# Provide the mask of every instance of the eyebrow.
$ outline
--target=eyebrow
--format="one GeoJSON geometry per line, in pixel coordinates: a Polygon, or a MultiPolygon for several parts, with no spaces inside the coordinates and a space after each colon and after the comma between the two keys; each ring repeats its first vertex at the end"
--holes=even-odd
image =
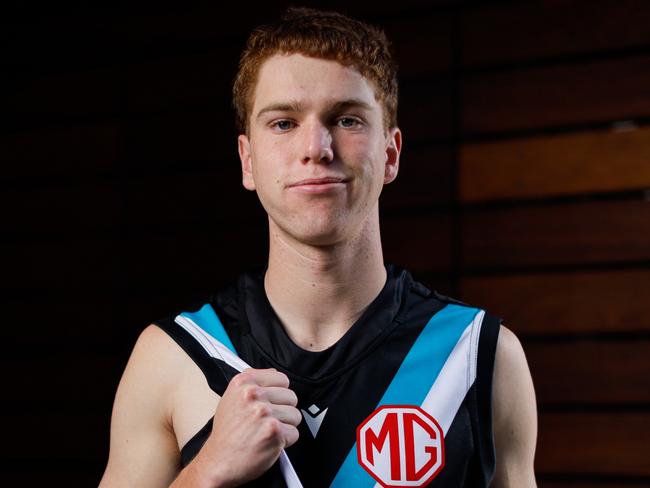
{"type": "MultiPolygon", "coordinates": [[[[327,108],[327,112],[337,112],[354,108],[360,108],[371,112],[373,107],[364,101],[359,99],[347,99],[345,100],[341,100],[330,103],[327,108]]],[[[261,109],[258,113],[256,117],[258,120],[264,113],[277,111],[286,112],[300,112],[303,106],[299,101],[289,101],[287,102],[283,102],[273,103],[261,109]]]]}

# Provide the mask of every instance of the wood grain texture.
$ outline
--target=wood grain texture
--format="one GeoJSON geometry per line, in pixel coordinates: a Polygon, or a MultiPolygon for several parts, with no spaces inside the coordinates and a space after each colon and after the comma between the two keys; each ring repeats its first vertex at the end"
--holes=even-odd
{"type": "Polygon", "coordinates": [[[527,335],[564,334],[568,335],[610,332],[650,332],[650,318],[647,313],[650,300],[650,270],[646,269],[532,274],[520,275],[463,277],[460,282],[461,300],[478,305],[504,318],[506,324],[518,333],[527,335]]]}
{"type": "Polygon", "coordinates": [[[460,201],[472,202],[509,199],[619,191],[650,188],[650,127],[643,127],[635,130],[621,132],[611,131],[599,131],[569,134],[549,137],[545,136],[494,142],[467,144],[461,146],[459,167],[460,201]]]}
{"type": "Polygon", "coordinates": [[[646,46],[650,43],[650,32],[647,28],[647,20],[650,16],[650,5],[642,0],[624,0],[613,2],[609,0],[597,0],[586,3],[581,0],[570,0],[559,3],[552,0],[534,2],[509,2],[498,4],[482,4],[461,12],[462,46],[462,61],[464,66],[473,67],[584,53],[599,52],[646,46]]]}
{"type": "Polygon", "coordinates": [[[628,261],[650,260],[650,201],[638,200],[622,200],[565,204],[548,204],[541,206],[524,206],[498,209],[466,210],[462,215],[462,266],[467,269],[475,269],[548,265],[568,265],[602,263],[622,263],[628,261]]]}
{"type": "Polygon", "coordinates": [[[475,134],[612,121],[650,116],[650,94],[646,87],[650,85],[650,55],[641,55],[633,57],[588,63],[510,70],[503,72],[478,74],[464,77],[462,81],[462,130],[464,134],[475,134]]]}
{"type": "Polygon", "coordinates": [[[546,474],[576,474],[650,476],[650,466],[647,462],[647,447],[650,443],[650,413],[598,413],[581,412],[577,413],[542,413],[539,417],[539,434],[536,458],[536,471],[539,475],[546,474]]]}
{"type": "Polygon", "coordinates": [[[524,346],[535,385],[538,402],[545,405],[558,404],[597,404],[601,405],[640,404],[650,404],[650,340],[632,340],[626,341],[599,342],[586,340],[568,341],[561,343],[524,342],[524,346]]]}

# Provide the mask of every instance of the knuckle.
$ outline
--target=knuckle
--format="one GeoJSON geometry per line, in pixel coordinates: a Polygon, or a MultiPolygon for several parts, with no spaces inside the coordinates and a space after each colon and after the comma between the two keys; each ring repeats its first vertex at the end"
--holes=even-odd
{"type": "Polygon", "coordinates": [[[259,387],[255,385],[247,384],[243,389],[243,393],[244,399],[249,400],[255,400],[259,399],[260,394],[259,387]]]}
{"type": "Polygon", "coordinates": [[[269,439],[273,439],[277,438],[281,435],[282,431],[282,427],[281,423],[278,419],[270,418],[266,421],[264,430],[266,435],[264,436],[269,439]]]}
{"type": "Polygon", "coordinates": [[[271,408],[268,404],[264,403],[258,403],[255,407],[255,416],[258,418],[264,418],[269,416],[271,412],[271,408]]]}
{"type": "Polygon", "coordinates": [[[232,387],[239,388],[243,386],[248,383],[248,378],[245,372],[243,372],[236,375],[231,379],[230,384],[232,387]]]}

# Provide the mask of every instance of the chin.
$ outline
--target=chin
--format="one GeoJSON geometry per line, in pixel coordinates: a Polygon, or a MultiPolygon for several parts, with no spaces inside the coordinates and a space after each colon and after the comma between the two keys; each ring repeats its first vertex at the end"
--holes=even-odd
{"type": "Polygon", "coordinates": [[[347,227],[340,222],[324,221],[319,221],[317,219],[303,220],[301,223],[307,223],[307,225],[295,225],[295,223],[285,223],[278,225],[283,232],[295,240],[308,245],[321,247],[326,246],[332,246],[345,240],[347,227]]]}

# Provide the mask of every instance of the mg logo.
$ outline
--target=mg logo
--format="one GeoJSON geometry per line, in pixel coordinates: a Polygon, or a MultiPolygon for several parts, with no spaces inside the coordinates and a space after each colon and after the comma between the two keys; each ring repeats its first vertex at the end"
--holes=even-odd
{"type": "Polygon", "coordinates": [[[421,487],[426,485],[440,472],[444,465],[444,436],[442,430],[434,418],[417,406],[382,406],[374,411],[357,429],[357,454],[359,464],[376,480],[385,488],[402,487],[421,487]]]}

